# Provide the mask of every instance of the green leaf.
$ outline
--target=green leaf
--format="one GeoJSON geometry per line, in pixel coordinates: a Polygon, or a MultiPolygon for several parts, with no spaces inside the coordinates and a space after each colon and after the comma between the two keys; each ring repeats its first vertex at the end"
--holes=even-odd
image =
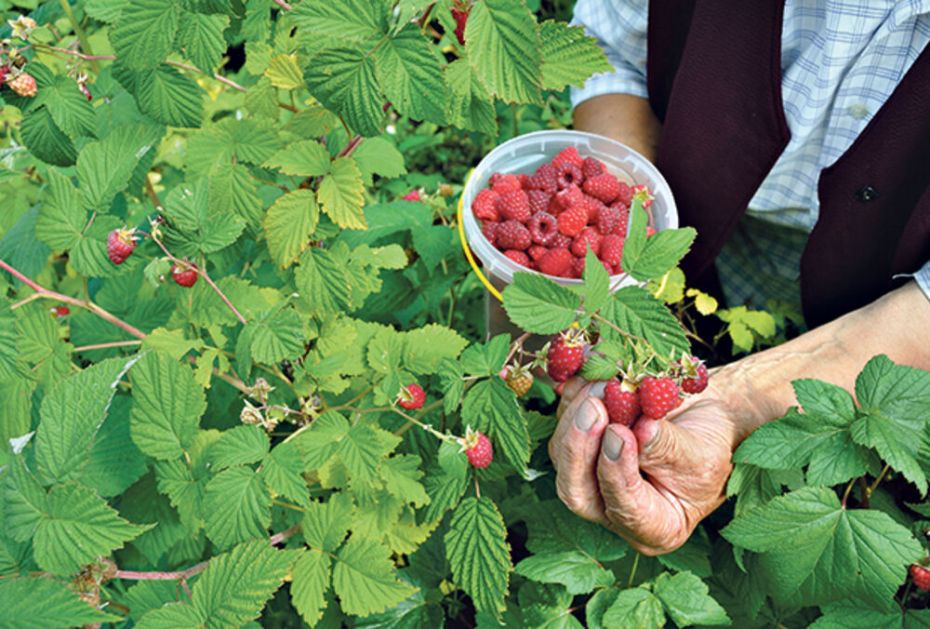
{"type": "Polygon", "coordinates": [[[83,231],[87,221],[87,213],[79,192],[71,183],[69,179],[56,169],[49,169],[47,175],[48,187],[43,197],[35,230],[36,236],[55,251],[62,251],[72,248],[83,236],[83,231]]]}
{"type": "Polygon", "coordinates": [[[542,89],[560,91],[569,85],[581,87],[592,74],[612,71],[613,67],[608,61],[603,49],[599,46],[596,39],[585,34],[584,28],[580,26],[573,26],[554,20],[547,20],[540,25],[540,37],[542,44],[542,89]]]}
{"type": "Polygon", "coordinates": [[[891,629],[912,629],[925,628],[930,625],[930,611],[907,608],[903,617],[900,610],[881,612],[870,608],[860,601],[848,600],[821,606],[822,616],[809,625],[809,629],[872,629],[876,627],[881,627],[891,629]]]}
{"type": "Polygon", "coordinates": [[[366,482],[372,480],[385,453],[378,433],[363,422],[350,427],[347,420],[337,413],[330,412],[323,415],[314,422],[313,428],[303,433],[299,442],[308,470],[316,470],[326,464],[333,455],[337,455],[346,466],[354,478],[366,482]]]}
{"type": "Polygon", "coordinates": [[[249,539],[264,536],[271,523],[271,497],[261,477],[252,469],[245,467],[232,467],[217,474],[207,485],[204,501],[205,525],[207,536],[219,547],[224,549],[249,539]]]}
{"type": "Polygon", "coordinates": [[[452,329],[436,324],[430,324],[421,328],[403,334],[403,359],[404,367],[415,374],[432,374],[438,369],[441,362],[447,359],[456,359],[468,342],[452,329]]]}
{"type": "Polygon", "coordinates": [[[139,629],[179,629],[183,627],[195,627],[200,628],[206,626],[206,620],[194,606],[184,603],[169,603],[148,612],[141,617],[135,626],[139,629]]]}
{"type": "Polygon", "coordinates": [[[363,140],[352,155],[358,166],[367,185],[371,185],[374,174],[384,177],[391,178],[398,177],[407,173],[404,163],[404,155],[389,141],[380,137],[374,137],[363,140]]]}
{"type": "Polygon", "coordinates": [[[380,134],[384,113],[382,109],[383,99],[376,76],[374,60],[368,48],[359,46],[342,46],[326,50],[314,56],[305,70],[306,83],[312,95],[328,108],[342,115],[353,130],[364,136],[375,136],[380,134]]]}
{"type": "Polygon", "coordinates": [[[668,616],[680,627],[692,625],[719,625],[730,624],[731,620],[724,609],[709,594],[708,586],[696,576],[688,572],[681,572],[673,576],[665,572],[656,579],[653,592],[662,603],[668,616]]]}
{"type": "Polygon", "coordinates": [[[229,467],[254,463],[263,459],[268,452],[270,446],[268,436],[264,430],[258,426],[242,425],[224,431],[219,439],[213,443],[208,452],[208,456],[215,470],[229,467]]]}
{"type": "Polygon", "coordinates": [[[346,275],[345,268],[330,249],[310,248],[301,255],[299,265],[295,273],[295,283],[301,294],[311,301],[314,313],[333,313],[349,309],[349,279],[346,275]]]}
{"type": "Polygon", "coordinates": [[[154,352],[145,355],[134,367],[130,375],[133,386],[133,407],[130,420],[132,439],[143,453],[158,459],[171,460],[182,455],[184,450],[190,446],[197,432],[200,418],[206,407],[203,389],[195,382],[191,369],[166,355],[154,352]]]}
{"type": "Polygon", "coordinates": [[[493,100],[477,74],[467,60],[462,58],[446,66],[445,78],[449,88],[449,94],[446,113],[449,124],[459,128],[492,134],[496,134],[498,126],[493,100]]]}
{"type": "Polygon", "coordinates": [[[103,497],[108,497],[120,495],[146,473],[147,467],[146,459],[131,440],[129,419],[130,409],[130,397],[118,396],[113,399],[107,418],[99,430],[90,451],[86,467],[80,479],[82,483],[95,490],[103,497]]]}
{"type": "Polygon", "coordinates": [[[583,274],[584,285],[583,294],[585,313],[593,314],[602,308],[610,298],[610,283],[609,274],[589,247],[586,253],[585,268],[583,274]]]}
{"type": "MultiPolygon", "coordinates": [[[[646,290],[636,286],[628,286],[617,291],[601,313],[604,317],[623,330],[635,336],[645,338],[659,355],[667,357],[678,356],[689,351],[689,343],[679,322],[660,301],[651,296],[646,290]]],[[[608,340],[622,340],[622,336],[608,326],[600,326],[602,338],[608,340]]]]}
{"type": "Polygon", "coordinates": [[[4,524],[8,535],[17,542],[26,542],[32,538],[39,523],[44,518],[48,508],[47,494],[27,467],[22,456],[15,456],[9,461],[9,472],[5,480],[5,486],[3,506],[4,524]]]}
{"type": "Polygon", "coordinates": [[[90,489],[72,482],[53,487],[48,495],[48,510],[38,524],[33,542],[36,562],[44,570],[57,574],[70,574],[79,570],[81,566],[109,554],[151,527],[132,524],[122,518],[90,489]]]}
{"type": "Polygon", "coordinates": [[[454,513],[445,537],[446,553],[455,581],[472,599],[477,610],[497,615],[506,609],[504,601],[508,590],[509,575],[511,568],[509,546],[506,542],[506,529],[502,518],[494,502],[487,497],[464,499],[454,513]]]}
{"type": "Polygon", "coordinates": [[[258,617],[265,603],[283,582],[296,558],[294,551],[278,551],[265,540],[256,540],[238,546],[226,553],[213,558],[193,589],[193,605],[206,621],[206,627],[219,629],[223,627],[241,626],[258,617]]]}
{"type": "Polygon", "coordinates": [[[487,435],[491,441],[495,450],[503,455],[506,460],[520,472],[524,472],[529,461],[529,437],[520,405],[516,402],[516,396],[501,378],[492,377],[478,382],[466,393],[462,408],[462,418],[464,423],[487,435]]]}
{"type": "Polygon", "coordinates": [[[291,16],[298,27],[301,40],[305,42],[317,42],[321,37],[325,40],[363,40],[378,36],[386,31],[388,18],[387,5],[383,0],[346,0],[338,4],[322,2],[304,2],[294,7],[291,16]]]}
{"type": "Polygon", "coordinates": [[[633,588],[621,591],[609,608],[603,614],[602,622],[605,627],[634,627],[641,628],[664,627],[666,618],[661,601],[657,597],[647,590],[642,588],[633,588]]]}
{"type": "Polygon", "coordinates": [[[333,575],[333,585],[336,593],[340,598],[341,607],[344,613],[363,616],[381,612],[401,602],[417,591],[415,588],[397,579],[390,557],[390,551],[376,541],[353,536],[337,553],[333,575]]]}
{"type": "Polygon", "coordinates": [[[268,211],[263,222],[269,251],[277,264],[283,268],[290,266],[309,245],[311,236],[315,231],[319,218],[319,211],[313,190],[296,190],[278,198],[268,211]]]}
{"type": "Polygon", "coordinates": [[[534,555],[523,560],[515,566],[515,571],[524,577],[543,583],[557,583],[565,586],[572,595],[588,594],[596,588],[610,586],[615,580],[613,573],[606,569],[592,557],[575,551],[559,552],[534,555]]]}
{"type": "Polygon", "coordinates": [[[533,15],[522,1],[504,0],[487,0],[475,4],[470,12],[465,31],[469,61],[492,93],[507,102],[534,103],[540,100],[540,66],[542,61],[541,46],[537,25],[533,15]]]}
{"type": "Polygon", "coordinates": [[[581,301],[577,294],[538,274],[524,273],[515,273],[513,282],[503,291],[503,306],[513,324],[526,331],[538,334],[553,334],[565,329],[575,321],[581,301]]]}
{"type": "Polygon", "coordinates": [[[60,383],[43,399],[40,411],[40,420],[36,437],[36,459],[41,476],[49,483],[58,482],[76,478],[88,461],[89,451],[99,430],[105,419],[118,383],[129,367],[135,362],[120,358],[114,358],[94,365],[60,383]]]}
{"type": "Polygon", "coordinates": [[[44,104],[57,126],[73,139],[83,136],[94,136],[96,127],[94,117],[94,110],[91,104],[80,91],[71,77],[57,75],[52,83],[42,86],[35,98],[35,105],[44,104]]]}
{"type": "Polygon", "coordinates": [[[352,157],[342,157],[334,160],[331,165],[331,171],[321,180],[318,191],[318,199],[324,211],[338,226],[349,229],[364,229],[366,225],[363,209],[364,191],[360,170],[352,157]]]}
{"type": "Polygon", "coordinates": [[[44,578],[19,577],[0,580],[0,606],[3,610],[2,622],[4,627],[20,629],[48,629],[106,622],[117,622],[121,617],[103,613],[83,600],[63,583],[44,578]]]}
{"type": "Polygon", "coordinates": [[[765,553],[764,562],[779,577],[771,583],[776,600],[799,595],[805,600],[825,601],[846,598],[862,598],[880,610],[895,605],[893,597],[906,575],[908,565],[924,556],[924,550],[907,529],[896,523],[885,513],[866,509],[848,510],[842,507],[833,491],[826,488],[805,487],[773,500],[734,519],[721,533],[730,542],[758,553],[765,553]]]}
{"type": "Polygon", "coordinates": [[[115,195],[126,188],[135,169],[141,158],[154,149],[159,138],[157,129],[143,125],[129,125],[116,128],[111,134],[102,140],[87,144],[81,151],[77,160],[77,176],[86,206],[99,211],[108,211],[115,195]]]}
{"type": "Polygon", "coordinates": [[[151,70],[138,75],[138,84],[135,95],[141,111],[158,122],[175,127],[199,127],[203,116],[203,93],[195,81],[183,75],[171,66],[163,64],[151,70]]]}
{"type": "Polygon", "coordinates": [[[265,71],[265,75],[275,87],[288,90],[293,90],[303,85],[304,79],[303,74],[297,62],[297,56],[295,52],[291,54],[283,54],[273,57],[265,71]]]}
{"type": "Polygon", "coordinates": [[[441,69],[443,60],[437,48],[428,41],[417,24],[410,23],[392,37],[386,39],[376,52],[376,73],[386,97],[397,110],[417,120],[426,120],[440,124],[444,123],[444,113],[446,101],[446,89],[441,69]]]}
{"type": "Polygon", "coordinates": [[[676,266],[688,251],[696,236],[696,231],[692,228],[685,228],[664,230],[646,238],[646,214],[640,201],[634,201],[631,207],[632,221],[629,234],[624,247],[622,266],[627,273],[639,280],[647,280],[659,278],[676,266]]]}
{"type": "Polygon", "coordinates": [[[272,364],[285,359],[294,359],[304,351],[303,334],[303,325],[297,312],[291,308],[276,308],[271,312],[250,323],[249,327],[252,331],[251,353],[254,360],[261,363],[272,364]]]}
{"type": "Polygon", "coordinates": [[[481,345],[471,345],[463,353],[461,359],[461,366],[467,374],[478,376],[496,376],[503,367],[510,348],[511,336],[505,333],[493,337],[488,343],[481,345]]]}
{"type": "Polygon", "coordinates": [[[302,506],[307,506],[309,502],[306,482],[303,476],[304,465],[297,445],[293,442],[285,442],[277,445],[263,460],[260,472],[265,481],[274,494],[282,495],[288,499],[302,506]]]}
{"type": "Polygon", "coordinates": [[[110,41],[117,56],[128,68],[135,70],[151,70],[164,60],[172,49],[180,21],[181,13],[179,5],[175,1],[153,0],[134,0],[124,7],[116,24],[110,31],[110,41]]]}
{"type": "Polygon", "coordinates": [[[416,507],[421,507],[428,503],[430,499],[420,481],[424,474],[420,468],[421,460],[419,456],[413,455],[397,455],[383,461],[381,467],[381,476],[385,483],[385,489],[394,496],[412,504],[416,507]]]}
{"type": "Polygon", "coordinates": [[[331,567],[332,561],[329,556],[318,550],[308,549],[294,565],[290,590],[292,604],[308,624],[314,626],[320,621],[327,604],[325,595],[329,588],[331,576],[331,567]]]}
{"type": "Polygon", "coordinates": [[[30,114],[24,117],[20,125],[20,132],[23,143],[33,155],[47,163],[59,166],[68,166],[73,165],[77,157],[77,151],[72,141],[56,124],[47,107],[43,107],[29,113],[30,114]]]}
{"type": "Polygon", "coordinates": [[[202,350],[204,346],[203,340],[198,339],[185,339],[183,330],[168,330],[164,328],[155,328],[143,341],[142,347],[146,350],[150,350],[163,353],[170,356],[176,360],[180,360],[192,350],[202,350]]]}
{"type": "Polygon", "coordinates": [[[904,416],[910,413],[921,413],[930,402],[930,372],[916,368],[894,364],[886,355],[880,355],[871,359],[857,378],[855,389],[857,397],[863,409],[873,408],[894,417],[904,416]]]}
{"type": "Polygon", "coordinates": [[[208,75],[212,75],[227,47],[223,33],[229,24],[229,17],[225,15],[206,15],[201,13],[185,12],[180,24],[178,35],[178,45],[184,49],[187,57],[198,68],[208,75]]]}
{"type": "Polygon", "coordinates": [[[465,455],[460,446],[450,442],[444,441],[439,448],[438,465],[434,465],[426,477],[425,489],[430,499],[423,517],[425,522],[434,522],[440,519],[446,511],[455,507],[464,494],[470,477],[469,466],[465,455]]]}
{"type": "MultiPolygon", "coordinates": [[[[282,173],[293,176],[310,177],[321,176],[329,172],[330,166],[330,156],[323,145],[315,140],[303,140],[290,144],[276,153],[265,162],[265,166],[280,169],[282,173]]],[[[366,145],[367,141],[361,144],[359,150],[366,145]]],[[[301,189],[294,192],[302,192],[301,189]]]]}

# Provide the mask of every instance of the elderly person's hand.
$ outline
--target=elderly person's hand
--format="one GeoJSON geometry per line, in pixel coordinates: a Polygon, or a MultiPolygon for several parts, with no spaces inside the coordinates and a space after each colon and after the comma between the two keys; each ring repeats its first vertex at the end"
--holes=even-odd
{"type": "Polygon", "coordinates": [[[705,392],[688,400],[666,419],[657,421],[641,418],[632,430],[620,424],[609,424],[607,412],[602,400],[603,383],[589,383],[577,378],[566,383],[558,413],[559,423],[549,443],[549,454],[557,471],[556,486],[559,497],[576,515],[601,524],[625,538],[637,551],[649,555],[667,553],[684,544],[697,524],[723,502],[725,484],[732,468],[731,456],[737,442],[736,431],[723,397],[714,386],[713,379],[705,392]]]}

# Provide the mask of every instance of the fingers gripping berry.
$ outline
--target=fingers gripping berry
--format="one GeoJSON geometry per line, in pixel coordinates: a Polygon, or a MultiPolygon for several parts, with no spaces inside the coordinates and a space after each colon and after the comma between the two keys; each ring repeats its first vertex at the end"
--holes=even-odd
{"type": "Polygon", "coordinates": [[[706,365],[696,357],[693,356],[684,358],[681,362],[682,372],[681,390],[686,393],[695,394],[700,393],[706,389],[709,378],[708,370],[706,365]]]}
{"type": "Polygon", "coordinates": [[[660,419],[680,405],[682,401],[678,384],[670,377],[661,377],[647,376],[640,381],[639,397],[643,415],[650,419],[660,419]]]}
{"type": "Polygon", "coordinates": [[[634,386],[628,381],[620,382],[617,378],[607,382],[604,389],[604,396],[603,401],[608,413],[610,423],[619,423],[629,427],[633,425],[639,418],[642,410],[638,394],[634,386]]]}

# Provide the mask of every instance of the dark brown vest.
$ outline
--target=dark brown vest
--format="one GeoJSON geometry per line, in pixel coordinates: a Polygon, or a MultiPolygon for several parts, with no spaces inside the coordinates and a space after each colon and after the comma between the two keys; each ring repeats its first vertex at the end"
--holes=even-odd
{"type": "MultiPolygon", "coordinates": [[[[712,285],[713,263],[758,188],[791,138],[781,98],[781,38],[784,1],[753,2],[650,0],[648,42],[648,85],[651,105],[664,125],[656,163],[674,191],[682,222],[699,230],[695,246],[684,262],[685,272],[699,285],[712,285]]],[[[822,172],[819,182],[820,215],[801,260],[802,307],[811,328],[873,301],[903,281],[891,279],[894,274],[914,272],[930,258],[930,46],[919,57],[886,103],[843,157],[822,172]]]]}

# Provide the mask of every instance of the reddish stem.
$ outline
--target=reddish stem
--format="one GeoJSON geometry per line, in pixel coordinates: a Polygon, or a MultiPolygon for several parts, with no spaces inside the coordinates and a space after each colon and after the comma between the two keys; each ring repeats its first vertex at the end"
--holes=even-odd
{"type": "Polygon", "coordinates": [[[344,149],[343,149],[337,154],[337,158],[349,156],[360,144],[364,138],[359,135],[355,135],[349,142],[344,149]]]}
{"type": "Polygon", "coordinates": [[[291,11],[292,9],[291,5],[286,2],[284,1],[286,0],[272,0],[273,2],[284,10],[287,11],[291,11]]]}

